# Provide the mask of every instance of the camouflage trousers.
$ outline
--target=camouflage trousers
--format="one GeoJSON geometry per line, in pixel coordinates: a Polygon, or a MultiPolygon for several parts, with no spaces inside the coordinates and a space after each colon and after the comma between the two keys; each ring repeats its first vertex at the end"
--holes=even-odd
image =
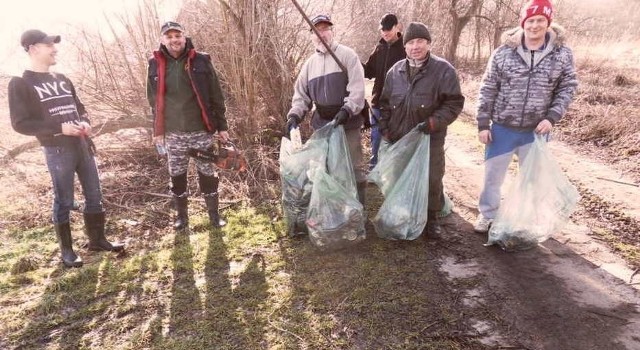
{"type": "MultiPolygon", "coordinates": [[[[187,173],[190,158],[187,152],[189,148],[202,149],[206,149],[214,142],[212,134],[204,131],[199,131],[195,132],[168,132],[165,136],[165,146],[167,150],[168,158],[168,170],[171,177],[178,176],[187,173]]],[[[194,159],[198,172],[207,176],[217,176],[217,172],[214,164],[196,159],[194,159]]]]}

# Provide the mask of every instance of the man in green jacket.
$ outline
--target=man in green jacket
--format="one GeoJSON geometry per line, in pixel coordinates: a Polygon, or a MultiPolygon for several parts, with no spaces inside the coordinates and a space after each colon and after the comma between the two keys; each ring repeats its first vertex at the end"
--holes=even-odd
{"type": "MultiPolygon", "coordinates": [[[[214,141],[214,132],[221,142],[225,143],[229,140],[224,99],[217,75],[209,55],[204,53],[196,52],[190,39],[185,36],[185,30],[179,23],[169,21],[161,27],[161,45],[149,60],[147,95],[154,117],[154,142],[165,147],[168,155],[168,168],[171,179],[171,189],[177,214],[173,227],[177,230],[182,230],[188,227],[188,205],[187,172],[189,161],[188,149],[207,149],[214,141]]],[[[220,227],[226,224],[220,217],[218,209],[219,200],[218,191],[219,179],[216,169],[212,163],[195,159],[200,189],[203,194],[212,226],[220,227]]]]}

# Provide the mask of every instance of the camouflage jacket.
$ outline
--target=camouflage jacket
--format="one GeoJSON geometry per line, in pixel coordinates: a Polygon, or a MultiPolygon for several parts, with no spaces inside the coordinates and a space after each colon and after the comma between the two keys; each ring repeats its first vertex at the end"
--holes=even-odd
{"type": "Polygon", "coordinates": [[[578,83],[571,49],[564,45],[564,31],[561,26],[553,25],[548,29],[546,44],[541,50],[530,51],[523,46],[523,29],[518,27],[503,34],[503,44],[493,54],[486,69],[480,90],[477,115],[478,127],[480,131],[489,129],[492,122],[516,129],[533,130],[541,120],[548,119],[553,125],[561,119],[573,99],[578,83]]]}

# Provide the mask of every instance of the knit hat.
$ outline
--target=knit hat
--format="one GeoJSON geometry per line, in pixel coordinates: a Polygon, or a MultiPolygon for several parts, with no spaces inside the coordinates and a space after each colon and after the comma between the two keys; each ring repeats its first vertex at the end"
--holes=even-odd
{"type": "Polygon", "coordinates": [[[419,38],[423,38],[431,42],[431,37],[427,27],[423,23],[417,22],[411,22],[407,27],[403,35],[403,44],[406,45],[406,43],[413,39],[419,38]]]}
{"type": "Polygon", "coordinates": [[[520,16],[520,23],[521,27],[524,27],[524,22],[529,18],[537,15],[541,15],[547,18],[549,24],[551,23],[553,16],[553,8],[551,2],[548,0],[532,0],[528,1],[522,9],[520,16]]]}

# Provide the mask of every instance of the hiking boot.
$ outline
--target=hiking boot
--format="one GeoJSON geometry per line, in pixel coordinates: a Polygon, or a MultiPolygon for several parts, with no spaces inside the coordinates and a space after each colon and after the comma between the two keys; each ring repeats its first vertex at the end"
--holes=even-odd
{"type": "Polygon", "coordinates": [[[486,233],[488,232],[493,221],[493,219],[491,219],[485,218],[481,213],[474,224],[473,228],[475,232],[480,233],[486,233]]]}

